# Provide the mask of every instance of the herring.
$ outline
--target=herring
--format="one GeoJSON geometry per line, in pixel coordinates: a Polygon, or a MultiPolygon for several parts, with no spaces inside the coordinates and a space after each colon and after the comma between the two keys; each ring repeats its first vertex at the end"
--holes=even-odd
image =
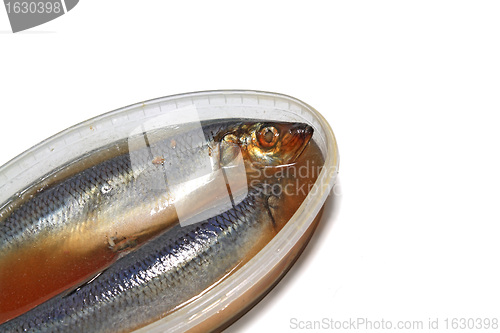
{"type": "MultiPolygon", "coordinates": [[[[294,162],[304,149],[312,135],[312,128],[305,124],[253,121],[224,120],[216,122],[203,122],[201,131],[189,124],[184,127],[150,133],[146,139],[146,145],[138,148],[112,150],[109,146],[101,151],[116,151],[113,155],[72,175],[53,178],[58,180],[39,188],[32,196],[17,203],[15,199],[7,205],[0,214],[0,322],[9,321],[0,327],[0,331],[29,328],[36,331],[48,326],[48,331],[71,329],[65,325],[69,317],[59,317],[50,312],[70,313],[77,305],[68,301],[73,300],[85,308],[71,313],[72,318],[105,306],[104,301],[92,304],[87,297],[98,298],[97,294],[110,296],[111,308],[130,292],[117,277],[130,270],[130,264],[144,267],[137,274],[151,276],[143,264],[148,252],[160,238],[167,240],[172,252],[179,240],[190,236],[195,245],[200,239],[186,233],[188,229],[178,226],[180,220],[209,226],[230,212],[236,214],[259,201],[255,215],[227,221],[229,230],[251,219],[253,227],[274,223],[262,191],[255,192],[255,188],[262,188],[261,169],[280,167],[294,162]],[[106,289],[101,283],[108,285],[113,281],[117,282],[118,289],[106,289]],[[129,252],[133,252],[112,265],[119,258],[129,252]],[[207,218],[207,209],[212,214],[217,216],[207,218]],[[89,279],[93,279],[79,288],[74,289],[89,279]],[[21,314],[38,305],[34,310],[21,314]]],[[[202,260],[203,251],[210,251],[211,247],[200,252],[192,251],[183,256],[182,266],[202,260]]],[[[241,258],[247,255],[250,244],[259,243],[236,233],[236,243],[241,242],[247,244],[237,250],[241,258]]],[[[130,305],[115,315],[107,312],[106,316],[116,321],[125,313],[128,317],[138,307],[130,305]]],[[[175,274],[179,268],[170,265],[158,279],[175,274]]],[[[70,326],[85,328],[89,319],[84,316],[70,326]]],[[[226,236],[227,230],[223,234],[211,233],[216,242],[226,236]]],[[[147,320],[128,323],[126,329],[139,325],[147,320]]],[[[101,320],[100,331],[109,326],[109,321],[101,320]]],[[[189,297],[190,292],[181,292],[176,299],[189,297]]],[[[157,293],[172,293],[171,288],[159,289],[157,293]]],[[[230,265],[219,255],[218,265],[230,265]]],[[[66,175],[78,164],[79,160],[65,170],[66,175]]],[[[170,301],[168,311],[180,304],[170,301]]],[[[138,141],[142,139],[140,134],[127,143],[138,141]]],[[[141,288],[152,288],[157,286],[145,283],[141,288]]],[[[227,268],[213,273],[226,274],[227,268]]],[[[124,146],[123,141],[113,146],[124,146]]],[[[240,260],[236,254],[233,260],[240,260]]]]}

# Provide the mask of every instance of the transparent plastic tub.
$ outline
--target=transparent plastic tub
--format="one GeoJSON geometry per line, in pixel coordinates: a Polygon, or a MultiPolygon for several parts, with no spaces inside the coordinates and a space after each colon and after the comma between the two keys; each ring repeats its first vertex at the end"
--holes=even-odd
{"type": "Polygon", "coordinates": [[[328,123],[315,109],[297,99],[280,94],[254,91],[231,91],[227,90],[189,93],[156,99],[122,108],[85,121],[61,132],[33,147],[0,167],[0,203],[4,203],[13,197],[22,195],[21,190],[38,181],[55,169],[101,147],[126,138],[142,123],[166,114],[174,124],[193,120],[193,113],[185,110],[195,110],[195,117],[202,120],[234,118],[307,123],[314,128],[313,138],[324,156],[324,165],[313,187],[302,204],[289,221],[279,232],[258,254],[216,286],[192,301],[160,320],[137,331],[142,332],[160,332],[209,331],[226,327],[259,300],[279,279],[293,263],[309,239],[319,218],[322,207],[334,184],[338,170],[339,158],[335,137],[328,123]]]}

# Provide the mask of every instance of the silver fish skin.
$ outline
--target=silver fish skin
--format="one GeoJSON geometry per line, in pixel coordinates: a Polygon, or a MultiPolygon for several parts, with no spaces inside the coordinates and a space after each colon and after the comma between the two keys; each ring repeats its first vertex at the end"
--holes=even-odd
{"type": "MultiPolygon", "coordinates": [[[[151,239],[180,223],[200,221],[232,207],[231,196],[228,192],[224,177],[227,173],[221,169],[219,151],[216,136],[234,126],[239,126],[237,121],[222,121],[184,124],[174,128],[164,128],[132,136],[126,141],[107,146],[55,172],[55,182],[46,186],[32,196],[12,201],[0,211],[0,323],[10,320],[62,292],[76,287],[108,267],[119,258],[138,248],[151,239]],[[199,216],[201,211],[207,216],[199,216]]],[[[232,188],[247,189],[246,175],[231,170],[232,188]]],[[[34,188],[40,188],[40,183],[35,183],[34,188]]]]}
{"type": "MultiPolygon", "coordinates": [[[[120,222],[129,223],[128,219],[132,216],[139,217],[150,214],[153,209],[161,210],[172,204],[172,196],[177,202],[187,199],[180,194],[173,193],[168,188],[200,176],[200,166],[210,163],[217,164],[217,156],[211,156],[216,145],[214,138],[220,131],[235,123],[229,121],[220,123],[203,123],[203,130],[199,129],[178,130],[164,139],[126,154],[118,156],[87,169],[61,182],[38,193],[11,212],[3,211],[0,218],[0,251],[2,255],[25,246],[38,238],[47,238],[54,237],[70,242],[73,234],[81,240],[85,232],[96,235],[96,231],[105,228],[107,236],[119,239],[120,235],[114,233],[124,229],[120,222]],[[139,199],[143,212],[137,212],[139,199]],[[161,161],[155,164],[154,159],[161,155],[161,161]],[[167,185],[157,184],[158,180],[167,185]]],[[[85,247],[90,247],[89,240],[85,240],[85,247]]],[[[133,140],[142,140],[141,136],[133,140]]]]}
{"type": "MultiPolygon", "coordinates": [[[[51,299],[62,293],[68,293],[109,267],[114,267],[113,262],[128,253],[140,250],[143,245],[172,228],[177,230],[182,222],[178,212],[183,210],[190,223],[207,219],[237,206],[257,184],[267,184],[269,177],[295,162],[312,137],[313,129],[307,124],[235,119],[203,122],[201,127],[187,124],[172,128],[165,133],[160,129],[130,137],[131,149],[125,153],[89,167],[92,163],[79,165],[81,171],[72,174],[74,165],[58,171],[63,173],[58,183],[52,183],[30,197],[8,204],[0,213],[0,323],[7,323],[51,299]],[[142,148],[137,148],[139,142],[144,144],[142,148]]],[[[274,230],[244,244],[260,250],[274,235],[274,230]]],[[[259,211],[263,221],[270,220],[267,224],[275,226],[275,221],[267,205],[262,205],[259,211]]],[[[205,290],[200,286],[194,294],[184,290],[178,296],[197,295],[205,290]]],[[[234,260],[227,259],[228,267],[235,269],[234,260]]],[[[253,253],[246,251],[232,250],[250,257],[253,253]]],[[[59,311],[65,312],[74,306],[70,304],[59,311]]],[[[111,287],[105,291],[103,295],[114,293],[111,287]]],[[[91,155],[102,157],[100,150],[91,155]]],[[[196,283],[183,287],[188,289],[196,283]]],[[[90,305],[88,299],[83,305],[90,305]]],[[[193,279],[197,279],[194,270],[193,279]]]]}
{"type": "Polygon", "coordinates": [[[61,295],[50,300],[28,312],[0,326],[0,332],[123,332],[133,330],[158,319],[163,315],[200,293],[228,273],[251,252],[256,243],[272,228],[272,219],[267,203],[269,196],[263,188],[254,188],[242,202],[229,211],[199,223],[184,227],[178,226],[121,259],[94,280],[68,295],[61,295]]]}

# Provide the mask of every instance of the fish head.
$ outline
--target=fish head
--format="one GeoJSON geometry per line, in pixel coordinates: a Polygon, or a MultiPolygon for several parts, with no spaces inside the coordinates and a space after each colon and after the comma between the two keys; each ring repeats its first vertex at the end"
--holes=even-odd
{"type": "Polygon", "coordinates": [[[236,125],[221,137],[221,160],[223,165],[234,159],[237,154],[241,153],[246,166],[250,164],[253,168],[276,167],[289,165],[294,163],[308,144],[313,134],[313,128],[307,124],[301,123],[277,122],[249,122],[236,125]]]}

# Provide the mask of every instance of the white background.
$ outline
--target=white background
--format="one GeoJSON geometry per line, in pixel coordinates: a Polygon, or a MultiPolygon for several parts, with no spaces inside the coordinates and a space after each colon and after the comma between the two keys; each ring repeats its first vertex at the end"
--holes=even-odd
{"type": "Polygon", "coordinates": [[[282,282],[260,303],[227,332],[292,332],[291,317],[301,321],[329,318],[340,320],[362,317],[371,320],[424,320],[439,318],[442,329],[446,318],[500,317],[499,227],[500,219],[500,121],[500,3],[493,1],[360,1],[341,2],[255,1],[194,1],[178,3],[162,1],[82,0],[71,12],[51,22],[22,33],[12,34],[5,11],[0,8],[0,165],[40,141],[76,123],[117,108],[156,97],[199,90],[240,88],[272,91],[292,95],[315,107],[327,118],[337,137],[341,157],[338,193],[307,249],[282,282]]]}

